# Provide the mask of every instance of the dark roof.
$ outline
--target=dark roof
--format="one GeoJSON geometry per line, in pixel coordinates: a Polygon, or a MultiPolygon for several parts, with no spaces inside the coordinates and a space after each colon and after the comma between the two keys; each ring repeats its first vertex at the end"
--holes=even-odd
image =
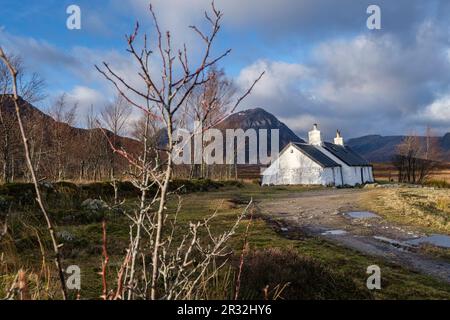
{"type": "Polygon", "coordinates": [[[290,143],[314,161],[323,167],[338,167],[341,166],[318,149],[312,145],[308,144],[300,143],[290,143]]]}
{"type": "Polygon", "coordinates": [[[347,146],[336,145],[328,142],[324,142],[323,147],[339,159],[345,163],[350,166],[369,166],[370,164],[357,153],[347,146]]]}

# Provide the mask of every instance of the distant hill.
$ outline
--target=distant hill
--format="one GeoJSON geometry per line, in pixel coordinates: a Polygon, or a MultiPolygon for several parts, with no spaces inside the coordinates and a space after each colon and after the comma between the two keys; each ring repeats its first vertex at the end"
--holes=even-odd
{"type": "MultiPolygon", "coordinates": [[[[250,128],[257,129],[280,129],[280,150],[290,142],[305,142],[300,138],[289,128],[285,124],[281,122],[272,114],[261,108],[255,108],[232,114],[216,126],[221,130],[230,129],[241,129],[246,130],[250,128]]],[[[349,146],[370,162],[389,162],[392,158],[396,151],[396,146],[401,143],[405,136],[392,136],[369,135],[361,137],[350,139],[344,143],[349,146]]],[[[442,160],[450,159],[450,132],[442,137],[436,137],[439,145],[443,151],[442,160]]]]}
{"type": "MultiPolygon", "coordinates": [[[[108,177],[112,154],[110,146],[105,134],[111,141],[115,141],[117,148],[122,147],[132,153],[140,149],[138,141],[129,138],[118,136],[107,130],[95,129],[88,130],[71,126],[65,123],[55,121],[52,117],[43,112],[28,102],[20,98],[19,103],[21,114],[29,141],[33,159],[36,163],[36,168],[40,177],[51,179],[55,175],[55,171],[64,170],[64,178],[72,179],[77,178],[108,177]]],[[[0,137],[8,136],[7,144],[4,139],[0,139],[0,167],[4,169],[5,158],[9,167],[11,178],[21,178],[27,171],[23,157],[23,148],[18,127],[13,100],[10,95],[0,95],[0,137]]],[[[116,170],[124,170],[128,165],[116,155],[116,170]]],[[[0,179],[6,174],[1,170],[0,179]]]]}
{"type": "MultiPolygon", "coordinates": [[[[100,129],[89,130],[70,126],[64,123],[59,123],[26,101],[20,99],[20,105],[25,125],[34,147],[46,157],[50,163],[54,162],[54,154],[55,150],[54,133],[55,128],[63,128],[65,139],[65,152],[70,162],[68,171],[74,170],[73,175],[78,171],[89,170],[82,166],[89,167],[91,171],[106,170],[109,146],[100,129]]],[[[270,129],[278,129],[280,136],[280,149],[284,148],[289,142],[305,142],[289,128],[272,114],[261,108],[254,108],[232,114],[215,126],[220,130],[233,129],[240,129],[244,130],[253,129],[267,129],[269,137],[268,142],[268,149],[271,150],[270,141],[270,129]]],[[[369,135],[347,140],[346,144],[359,153],[370,162],[389,162],[396,151],[396,147],[406,137],[400,136],[369,135]]],[[[0,108],[4,121],[16,124],[13,102],[10,98],[0,95],[0,108]]],[[[139,150],[140,142],[125,137],[115,136],[117,145],[133,152],[139,150]]],[[[441,137],[436,137],[443,152],[442,160],[450,160],[450,132],[441,137]]],[[[20,140],[13,139],[13,150],[14,161],[22,162],[20,158],[21,151],[20,140]]],[[[166,135],[162,134],[159,139],[162,145],[167,139],[166,135]]],[[[12,126],[13,135],[18,136],[17,126],[12,126]]],[[[112,132],[106,131],[108,138],[114,138],[112,132]]],[[[51,172],[51,165],[47,170],[43,168],[40,170],[51,172]]],[[[4,149],[0,144],[0,154],[4,149]]]]}
{"type": "MultiPolygon", "coordinates": [[[[86,129],[74,127],[64,123],[60,123],[56,121],[49,115],[43,112],[28,102],[19,97],[19,104],[21,111],[21,115],[25,125],[32,125],[32,123],[42,125],[44,133],[44,138],[49,138],[52,130],[57,126],[62,126],[67,132],[67,142],[74,138],[84,138],[85,136],[94,134],[97,135],[106,135],[110,138],[114,137],[113,133],[105,129],[103,133],[101,129],[86,129]]],[[[16,122],[16,118],[13,100],[6,96],[6,98],[1,99],[2,103],[0,107],[5,117],[5,121],[9,121],[16,122]]],[[[116,140],[119,145],[125,146],[133,148],[138,145],[137,141],[126,137],[116,136],[116,140]]]]}
{"type": "MultiPolygon", "coordinates": [[[[350,147],[371,162],[386,162],[390,161],[396,152],[396,148],[403,140],[406,136],[392,136],[370,135],[359,137],[359,138],[350,139],[345,143],[350,147]]],[[[450,157],[450,133],[448,133],[442,137],[435,137],[442,152],[442,156],[441,160],[445,160],[449,161],[450,157]]],[[[425,137],[421,137],[421,139],[425,139],[425,137]]]]}
{"type": "MultiPolygon", "coordinates": [[[[278,120],[275,116],[261,108],[256,108],[235,113],[231,115],[223,121],[217,127],[220,129],[236,129],[240,128],[246,130],[250,128],[257,129],[280,129],[280,148],[282,148],[290,142],[305,142],[300,138],[290,129],[283,123],[278,120]]],[[[347,140],[345,143],[361,155],[370,162],[390,162],[396,151],[396,146],[401,143],[405,136],[392,136],[369,135],[361,137],[347,140]]],[[[442,151],[442,160],[450,161],[450,132],[442,137],[435,137],[442,151]]]]}
{"type": "Polygon", "coordinates": [[[441,147],[446,150],[449,150],[450,152],[450,132],[446,134],[442,137],[441,142],[441,147]]]}
{"type": "Polygon", "coordinates": [[[232,114],[215,127],[222,130],[229,129],[240,129],[247,130],[251,128],[256,130],[263,129],[267,129],[269,138],[268,148],[270,148],[270,129],[279,129],[280,145],[280,149],[284,148],[289,142],[305,142],[300,138],[290,129],[286,125],[280,121],[272,114],[261,108],[254,108],[232,114]]]}

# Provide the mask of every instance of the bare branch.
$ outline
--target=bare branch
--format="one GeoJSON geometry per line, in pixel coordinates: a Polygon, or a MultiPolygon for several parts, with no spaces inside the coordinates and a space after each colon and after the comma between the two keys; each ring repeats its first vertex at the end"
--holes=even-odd
{"type": "Polygon", "coordinates": [[[2,48],[0,46],[0,60],[2,60],[8,68],[12,77],[13,89],[13,99],[18,123],[24,147],[25,157],[33,182],[36,194],[36,200],[46,221],[48,230],[52,241],[54,254],[55,254],[55,264],[58,271],[61,287],[62,296],[65,301],[67,298],[67,291],[63,269],[61,263],[60,246],[57,241],[53,224],[43,203],[39,184],[31,159],[28,142],[23,123],[19,104],[19,100],[17,82],[17,78],[18,72],[12,65],[5,54],[2,48]]]}

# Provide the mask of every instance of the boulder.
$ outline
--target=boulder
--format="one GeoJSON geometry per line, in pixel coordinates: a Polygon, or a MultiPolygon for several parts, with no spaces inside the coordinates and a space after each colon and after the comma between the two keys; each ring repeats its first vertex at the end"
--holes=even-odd
{"type": "Polygon", "coordinates": [[[57,232],[57,237],[66,242],[70,242],[75,240],[75,239],[74,235],[67,231],[60,231],[62,232],[57,232]]]}
{"type": "Polygon", "coordinates": [[[86,210],[95,211],[100,211],[105,210],[109,208],[108,204],[104,201],[99,199],[86,199],[86,200],[82,202],[81,207],[86,210]]]}

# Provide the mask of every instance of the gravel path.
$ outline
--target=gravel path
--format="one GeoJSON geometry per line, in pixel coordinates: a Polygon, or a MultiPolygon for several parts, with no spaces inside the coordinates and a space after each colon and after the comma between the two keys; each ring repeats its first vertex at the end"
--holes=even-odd
{"type": "Polygon", "coordinates": [[[361,211],[359,204],[361,195],[372,191],[364,189],[325,189],[325,190],[288,194],[285,198],[274,200],[264,200],[258,205],[261,211],[269,220],[278,221],[279,231],[287,237],[291,237],[299,231],[310,235],[319,236],[366,254],[383,258],[393,263],[398,264],[413,270],[440,278],[450,283],[450,263],[432,258],[416,251],[418,249],[403,242],[423,235],[412,227],[398,226],[386,221],[382,218],[356,219],[349,217],[346,213],[350,212],[361,211]]]}

